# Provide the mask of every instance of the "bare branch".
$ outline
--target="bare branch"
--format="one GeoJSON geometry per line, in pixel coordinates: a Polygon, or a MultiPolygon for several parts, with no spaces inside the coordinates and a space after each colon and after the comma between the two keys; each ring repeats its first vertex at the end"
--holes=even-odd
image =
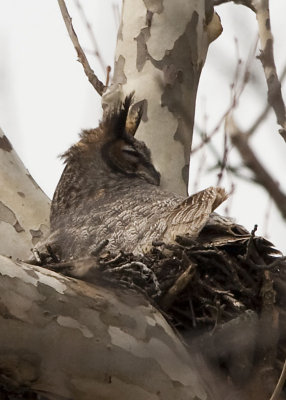
{"type": "Polygon", "coordinates": [[[257,130],[260,125],[266,118],[269,113],[269,112],[271,108],[270,104],[268,103],[264,108],[261,113],[257,118],[249,129],[246,133],[247,137],[249,137],[257,130]]]}
{"type": "Polygon", "coordinates": [[[227,133],[225,129],[224,138],[224,147],[222,161],[220,166],[220,170],[217,176],[218,178],[217,182],[217,186],[219,186],[223,177],[223,174],[226,169],[227,165],[228,152],[229,150],[228,146],[227,133]]]}
{"type": "MultiPolygon", "coordinates": [[[[281,90],[281,84],[277,75],[273,49],[273,36],[271,30],[269,7],[269,0],[214,0],[214,5],[218,5],[232,1],[237,4],[241,4],[248,7],[255,12],[258,24],[260,41],[262,49],[260,54],[258,57],[262,63],[268,88],[268,102],[276,114],[277,122],[281,127],[283,129],[279,129],[279,133],[286,142],[286,109],[281,90]]],[[[266,108],[263,115],[261,117],[263,121],[268,112],[268,108],[266,108]]],[[[258,124],[261,122],[259,119],[258,124]]],[[[249,135],[254,131],[252,130],[249,135]]]]}
{"type": "Polygon", "coordinates": [[[88,20],[83,8],[81,5],[79,0],[74,0],[74,2],[77,8],[81,18],[86,27],[91,42],[93,47],[93,53],[97,58],[99,62],[104,73],[106,73],[106,71],[107,67],[105,62],[104,61],[98,46],[97,41],[96,39],[90,23],[88,20]]]}
{"type": "Polygon", "coordinates": [[[69,14],[64,0],[58,0],[58,2],[65,24],[70,37],[77,53],[78,59],[81,63],[84,69],[85,74],[92,85],[99,94],[102,95],[105,89],[104,84],[99,80],[90,66],[86,56],[79,43],[78,38],[75,32],[72,24],[72,20],[69,14]]]}
{"type": "MultiPolygon", "coordinates": [[[[245,134],[249,137],[256,131],[259,126],[265,119],[270,111],[271,105],[268,103],[252,125],[245,134]]],[[[286,66],[285,66],[281,75],[280,80],[281,84],[283,82],[286,76],[286,66]]]]}
{"type": "Polygon", "coordinates": [[[278,131],[286,142],[286,109],[281,90],[281,84],[278,78],[275,64],[273,48],[273,36],[271,30],[269,7],[269,0],[252,0],[252,3],[256,10],[256,16],[258,24],[260,40],[262,49],[260,55],[258,56],[263,66],[268,88],[268,101],[276,114],[277,122],[282,128],[278,131]]]}
{"type": "Polygon", "coordinates": [[[284,219],[286,219],[286,195],[280,190],[278,182],[274,180],[267,170],[265,168],[258,159],[251,148],[248,142],[247,137],[244,133],[240,131],[235,122],[232,116],[228,116],[226,123],[226,129],[227,129],[233,144],[240,153],[241,157],[245,164],[253,173],[255,177],[256,182],[263,186],[265,189],[273,199],[276,205],[280,211],[284,219]]]}
{"type": "Polygon", "coordinates": [[[106,85],[104,86],[108,87],[110,79],[111,67],[112,66],[107,66],[106,71],[107,72],[106,79],[106,85]]]}

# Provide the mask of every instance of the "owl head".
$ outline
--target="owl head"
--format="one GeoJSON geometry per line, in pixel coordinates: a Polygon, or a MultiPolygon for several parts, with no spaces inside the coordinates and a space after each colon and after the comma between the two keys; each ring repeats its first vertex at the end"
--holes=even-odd
{"type": "Polygon", "coordinates": [[[88,165],[103,170],[108,174],[109,171],[120,176],[136,177],[144,180],[151,184],[160,185],[160,174],[155,168],[152,163],[150,151],[142,141],[137,140],[134,136],[141,120],[142,114],[142,106],[132,106],[133,93],[125,98],[124,102],[120,103],[106,113],[102,121],[97,129],[86,130],[82,132],[80,141],[69,149],[63,156],[67,164],[75,159],[78,161],[81,160],[88,165]]]}

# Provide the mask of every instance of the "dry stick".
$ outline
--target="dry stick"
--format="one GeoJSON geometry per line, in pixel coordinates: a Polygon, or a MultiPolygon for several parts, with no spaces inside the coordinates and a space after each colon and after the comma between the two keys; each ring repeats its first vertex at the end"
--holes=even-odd
{"type": "Polygon", "coordinates": [[[191,263],[189,266],[178,278],[159,303],[163,310],[168,310],[171,306],[177,297],[179,293],[181,293],[192,279],[194,275],[196,268],[196,264],[191,263]]]}
{"type": "Polygon", "coordinates": [[[80,0],[74,0],[76,7],[77,7],[82,20],[86,27],[94,50],[93,52],[94,54],[97,58],[99,62],[104,73],[106,72],[107,67],[99,50],[98,44],[93,31],[91,25],[86,16],[84,10],[79,1],[80,0]]]}
{"type": "Polygon", "coordinates": [[[268,101],[276,114],[277,122],[282,128],[278,131],[286,142],[286,109],[281,90],[281,84],[278,78],[274,59],[273,44],[273,36],[271,30],[269,7],[269,0],[252,0],[252,3],[256,10],[256,16],[258,24],[260,41],[262,49],[260,54],[258,57],[262,63],[268,88],[268,101]]]}
{"type": "Polygon", "coordinates": [[[72,24],[72,20],[69,14],[64,0],[58,0],[58,2],[65,24],[70,37],[77,53],[78,59],[81,63],[84,69],[85,74],[92,85],[99,94],[102,95],[105,89],[104,84],[99,80],[90,66],[86,56],[79,43],[78,38],[75,32],[72,24]]]}
{"type": "Polygon", "coordinates": [[[283,388],[286,378],[286,360],[285,360],[283,368],[277,384],[273,393],[270,399],[271,400],[278,400],[281,392],[283,388]]]}
{"type": "Polygon", "coordinates": [[[239,130],[235,123],[234,119],[230,116],[229,116],[226,123],[226,126],[230,135],[231,140],[233,144],[239,152],[241,157],[245,164],[254,174],[255,180],[266,189],[269,194],[273,199],[277,207],[280,211],[284,219],[286,219],[286,196],[280,189],[278,184],[260,162],[254,153],[249,144],[246,135],[239,130]]]}

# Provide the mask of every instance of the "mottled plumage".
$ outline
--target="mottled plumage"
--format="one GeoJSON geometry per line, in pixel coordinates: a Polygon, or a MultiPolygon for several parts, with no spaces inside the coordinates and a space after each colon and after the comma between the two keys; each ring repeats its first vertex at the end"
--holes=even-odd
{"type": "Polygon", "coordinates": [[[148,250],[154,240],[174,241],[177,235],[188,234],[192,237],[197,237],[212,212],[227,197],[224,189],[211,187],[186,199],[181,196],[160,190],[160,175],[153,166],[149,150],[144,144],[133,137],[141,118],[141,111],[128,113],[131,102],[131,95],[125,101],[106,116],[97,129],[82,132],[80,141],[69,149],[63,156],[66,166],[56,189],[52,203],[50,220],[51,226],[51,234],[47,241],[55,253],[60,255],[60,260],[66,260],[89,256],[103,240],[107,239],[108,243],[105,249],[112,252],[122,250],[126,252],[143,253],[148,250]]]}

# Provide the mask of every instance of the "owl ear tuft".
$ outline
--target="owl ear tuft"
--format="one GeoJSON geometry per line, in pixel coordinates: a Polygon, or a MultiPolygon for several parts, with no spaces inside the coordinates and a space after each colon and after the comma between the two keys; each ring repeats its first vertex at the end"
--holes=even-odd
{"type": "Polygon", "coordinates": [[[113,106],[110,106],[109,110],[105,113],[101,126],[104,130],[106,135],[116,137],[120,137],[124,135],[125,131],[126,122],[129,109],[133,100],[134,92],[133,92],[127,96],[123,102],[121,101],[117,103],[113,106]]]}
{"type": "Polygon", "coordinates": [[[125,126],[125,130],[128,135],[135,136],[135,134],[141,121],[143,113],[143,101],[140,101],[132,106],[129,110],[127,117],[125,126]]]}
{"type": "Polygon", "coordinates": [[[102,123],[103,127],[106,129],[106,133],[114,135],[117,137],[121,137],[127,135],[134,136],[139,125],[142,117],[143,111],[143,102],[139,102],[131,106],[134,98],[134,91],[127,96],[125,97],[124,101],[118,104],[111,110],[107,114],[104,119],[102,123]]]}
{"type": "Polygon", "coordinates": [[[117,106],[117,110],[115,110],[115,114],[117,114],[117,121],[115,121],[116,125],[114,128],[118,136],[123,136],[126,131],[126,127],[127,123],[128,115],[129,110],[133,101],[134,95],[134,91],[127,96],[125,97],[124,102],[119,104],[119,106],[117,106]]]}

